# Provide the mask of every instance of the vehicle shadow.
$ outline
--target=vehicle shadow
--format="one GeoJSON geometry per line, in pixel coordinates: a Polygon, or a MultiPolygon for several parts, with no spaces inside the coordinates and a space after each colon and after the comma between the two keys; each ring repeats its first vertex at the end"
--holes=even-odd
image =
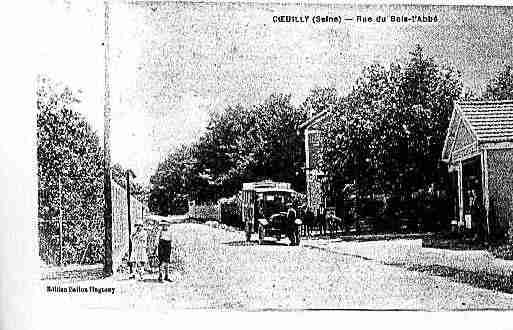
{"type": "Polygon", "coordinates": [[[153,278],[146,278],[141,282],[148,283],[163,283],[157,280],[159,279],[153,278]]]}
{"type": "MultiPolygon", "coordinates": [[[[244,240],[238,240],[240,241],[235,241],[225,242],[221,243],[224,245],[233,246],[252,246],[259,245],[258,241],[257,240],[253,240],[249,242],[248,242],[244,240]]],[[[285,246],[286,247],[291,245],[287,242],[283,241],[269,240],[264,240],[263,244],[261,245],[281,246],[285,246]]]]}

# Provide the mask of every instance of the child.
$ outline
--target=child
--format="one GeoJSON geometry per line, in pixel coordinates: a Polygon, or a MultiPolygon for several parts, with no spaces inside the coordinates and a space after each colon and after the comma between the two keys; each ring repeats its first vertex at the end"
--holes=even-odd
{"type": "Polygon", "coordinates": [[[136,272],[138,276],[138,280],[143,280],[144,265],[148,262],[147,247],[147,233],[143,226],[143,222],[137,222],[135,225],[135,232],[131,235],[132,245],[132,250],[130,258],[130,262],[132,262],[135,268],[135,272],[136,272]]]}
{"type": "Polygon", "coordinates": [[[165,273],[164,280],[170,282],[169,275],[168,276],[170,259],[171,249],[171,235],[170,224],[165,221],[160,222],[161,228],[158,246],[159,273],[159,279],[158,277],[159,282],[162,282],[163,273],[165,273]]]}

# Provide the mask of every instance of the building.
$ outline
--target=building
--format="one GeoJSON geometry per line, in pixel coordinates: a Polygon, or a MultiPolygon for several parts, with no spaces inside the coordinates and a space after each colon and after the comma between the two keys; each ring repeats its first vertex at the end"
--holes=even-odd
{"type": "Polygon", "coordinates": [[[472,198],[478,200],[483,206],[481,224],[492,237],[499,237],[506,234],[511,240],[513,233],[513,100],[508,101],[484,101],[456,102],[450,121],[442,153],[442,160],[447,163],[452,182],[456,187],[455,191],[456,221],[459,227],[471,229],[470,205],[472,198]]]}
{"type": "Polygon", "coordinates": [[[321,158],[322,128],[326,121],[330,108],[315,115],[313,115],[305,122],[299,128],[303,133],[305,137],[306,169],[306,188],[307,206],[315,213],[322,208],[324,209],[327,205],[327,200],[328,196],[327,189],[327,182],[325,173],[321,170],[320,162],[321,158]]]}

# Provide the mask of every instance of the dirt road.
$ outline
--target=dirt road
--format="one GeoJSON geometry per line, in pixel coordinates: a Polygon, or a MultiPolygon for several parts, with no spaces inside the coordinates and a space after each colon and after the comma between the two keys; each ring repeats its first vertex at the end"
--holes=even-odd
{"type": "Polygon", "coordinates": [[[416,310],[495,309],[513,309],[513,295],[475,288],[464,284],[452,282],[446,279],[354,257],[339,255],[303,246],[288,246],[287,241],[259,246],[255,242],[245,243],[243,233],[226,231],[198,224],[173,224],[175,270],[172,276],[174,282],[162,284],[155,281],[156,274],[148,274],[145,281],[105,279],[104,280],[75,282],[74,285],[116,287],[115,294],[103,295],[80,294],[71,298],[61,294],[47,294],[49,299],[75,303],[79,301],[88,306],[111,305],[164,311],[174,309],[234,309],[238,310],[297,309],[400,309],[416,310]]]}

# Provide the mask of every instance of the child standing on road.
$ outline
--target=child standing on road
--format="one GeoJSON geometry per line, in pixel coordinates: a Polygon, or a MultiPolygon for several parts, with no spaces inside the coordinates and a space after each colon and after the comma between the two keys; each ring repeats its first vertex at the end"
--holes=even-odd
{"type": "Polygon", "coordinates": [[[169,278],[169,269],[171,249],[171,236],[170,223],[165,221],[160,221],[161,228],[158,246],[159,273],[159,279],[158,277],[159,282],[162,282],[163,273],[164,275],[164,281],[171,281],[169,278]]]}
{"type": "Polygon", "coordinates": [[[144,269],[145,265],[148,261],[147,248],[147,233],[143,226],[143,222],[137,222],[135,225],[135,232],[131,235],[132,245],[132,249],[130,257],[130,262],[132,262],[135,268],[135,271],[138,277],[138,280],[142,280],[143,278],[144,269]]]}

